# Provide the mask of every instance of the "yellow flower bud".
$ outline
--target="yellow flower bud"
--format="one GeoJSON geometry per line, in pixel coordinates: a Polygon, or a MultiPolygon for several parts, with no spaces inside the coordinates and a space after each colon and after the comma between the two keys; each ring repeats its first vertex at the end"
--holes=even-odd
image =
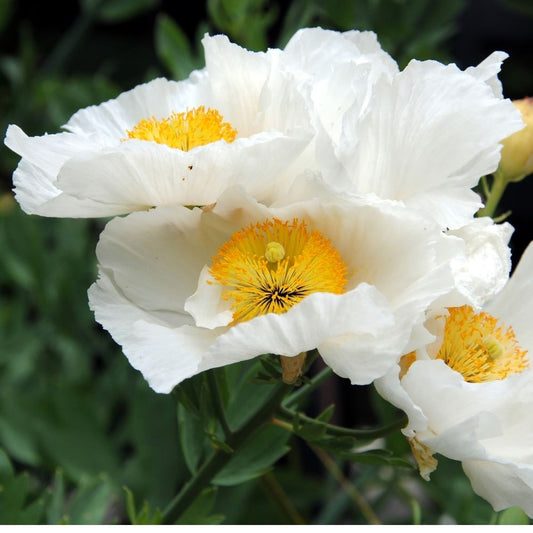
{"type": "Polygon", "coordinates": [[[503,147],[501,154],[501,161],[497,172],[507,181],[519,181],[529,174],[533,173],[533,97],[527,97],[520,100],[513,101],[514,105],[522,113],[522,118],[526,125],[523,129],[506,138],[502,141],[503,147]]]}

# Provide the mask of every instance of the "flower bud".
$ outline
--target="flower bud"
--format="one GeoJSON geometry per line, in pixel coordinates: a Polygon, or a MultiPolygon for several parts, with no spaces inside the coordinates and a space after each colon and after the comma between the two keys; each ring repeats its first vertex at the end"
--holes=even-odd
{"type": "Polygon", "coordinates": [[[520,100],[513,101],[514,105],[522,113],[522,118],[526,125],[523,129],[513,134],[502,141],[503,147],[501,154],[501,159],[499,167],[497,171],[507,182],[514,182],[519,181],[529,174],[533,173],[533,97],[527,97],[520,100]]]}

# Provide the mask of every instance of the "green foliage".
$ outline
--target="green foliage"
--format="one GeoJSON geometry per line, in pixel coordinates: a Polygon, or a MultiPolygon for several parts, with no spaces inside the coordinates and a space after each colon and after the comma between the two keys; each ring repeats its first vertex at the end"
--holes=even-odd
{"type": "Polygon", "coordinates": [[[251,50],[261,51],[266,49],[268,45],[267,33],[278,17],[278,8],[264,0],[207,0],[208,13],[216,28],[221,32],[226,34],[234,41],[251,50]]]}
{"type": "Polygon", "coordinates": [[[230,461],[217,475],[213,481],[216,485],[229,486],[239,484],[262,475],[270,470],[275,463],[288,452],[290,448],[287,445],[290,435],[287,431],[273,426],[268,426],[259,431],[244,443],[244,445],[234,452],[230,461]]]}
{"type": "Polygon", "coordinates": [[[178,80],[187,78],[191,72],[201,66],[202,60],[193,52],[191,44],[183,31],[176,22],[164,13],[160,13],[156,19],[155,34],[155,49],[159,59],[171,76],[173,78],[178,80]]]}
{"type": "Polygon", "coordinates": [[[211,487],[204,490],[200,496],[196,500],[179,519],[175,524],[190,525],[216,525],[222,523],[224,520],[225,516],[221,514],[211,514],[214,505],[216,500],[217,491],[217,487],[211,487]]]}
{"type": "Polygon", "coordinates": [[[529,525],[530,521],[528,517],[521,508],[515,507],[511,507],[501,512],[498,517],[497,522],[498,525],[529,525]]]}

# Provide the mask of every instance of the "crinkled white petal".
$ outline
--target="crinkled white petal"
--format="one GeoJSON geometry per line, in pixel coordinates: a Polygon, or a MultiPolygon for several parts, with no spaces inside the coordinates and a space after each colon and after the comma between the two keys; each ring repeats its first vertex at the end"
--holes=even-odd
{"type": "MultiPolygon", "coordinates": [[[[373,287],[361,283],[358,287],[342,295],[323,293],[312,294],[283,314],[270,313],[230,327],[227,332],[219,336],[207,352],[206,357],[212,364],[222,356],[237,362],[265,353],[270,353],[288,356],[294,356],[317,347],[326,339],[355,331],[357,336],[371,336],[376,344],[379,344],[381,335],[387,335],[394,321],[392,314],[388,311],[383,296],[373,287]],[[361,320],[354,320],[354,316],[362,316],[361,320]]],[[[359,355],[358,346],[350,355],[356,359],[359,355]]]]}
{"type": "Polygon", "coordinates": [[[118,145],[126,135],[127,130],[131,129],[143,119],[154,117],[159,120],[167,117],[173,112],[181,112],[202,105],[209,107],[214,105],[208,81],[206,70],[193,72],[189,79],[178,82],[161,78],[157,78],[120,94],[117,98],[79,110],[71,118],[63,128],[83,138],[96,135],[100,140],[102,147],[118,145]]]}
{"type": "Polygon", "coordinates": [[[108,331],[116,342],[120,344],[131,365],[141,372],[150,385],[156,392],[167,393],[178,383],[201,371],[201,355],[213,341],[215,334],[210,331],[182,324],[175,318],[182,318],[177,314],[167,314],[162,318],[152,311],[148,313],[125,297],[120,288],[112,280],[111,275],[101,269],[99,279],[89,290],[90,307],[94,311],[96,320],[108,331]]]}
{"type": "Polygon", "coordinates": [[[456,228],[466,224],[480,205],[479,198],[470,190],[482,176],[495,170],[499,161],[500,141],[522,127],[522,120],[510,101],[497,98],[488,84],[472,75],[461,71],[454,65],[444,65],[430,61],[423,62],[413,61],[391,81],[381,78],[374,87],[368,110],[362,118],[358,105],[346,113],[344,130],[336,153],[352,183],[353,191],[359,193],[374,193],[384,198],[402,200],[406,205],[425,211],[444,227],[456,228]]]}
{"type": "Polygon", "coordinates": [[[490,86],[497,97],[502,97],[502,85],[498,78],[502,63],[508,56],[508,54],[504,52],[498,51],[491,54],[478,65],[474,67],[469,67],[464,71],[477,79],[486,83],[490,86]]]}
{"type": "Polygon", "coordinates": [[[214,203],[226,188],[237,183],[260,198],[270,193],[274,181],[298,155],[305,146],[306,140],[286,137],[279,133],[271,132],[259,134],[247,139],[239,139],[230,144],[222,141],[199,147],[187,152],[170,148],[165,145],[135,140],[129,141],[117,148],[73,158],[64,165],[58,177],[57,186],[70,195],[79,198],[87,198],[104,204],[113,198],[114,203],[125,206],[121,213],[144,209],[153,206],[176,205],[205,205],[214,203]]]}
{"type": "Polygon", "coordinates": [[[524,252],[513,274],[505,287],[486,307],[486,311],[502,320],[507,326],[511,325],[522,346],[528,350],[530,354],[533,353],[533,330],[532,326],[533,318],[533,244],[531,242],[524,252]]]}
{"type": "Polygon", "coordinates": [[[502,290],[508,280],[511,267],[511,253],[508,243],[514,228],[509,223],[495,224],[487,217],[473,219],[469,224],[448,233],[462,239],[465,243],[464,255],[459,255],[451,261],[457,290],[463,298],[463,304],[465,297],[474,307],[479,308],[502,290]]]}
{"type": "MultiPolygon", "coordinates": [[[[374,84],[382,77],[390,79],[399,71],[396,63],[387,53],[382,50],[375,34],[371,32],[350,31],[341,33],[320,28],[308,28],[297,31],[285,47],[281,60],[284,67],[297,74],[310,89],[314,106],[321,123],[332,139],[337,143],[343,122],[343,116],[350,107],[357,106],[359,114],[363,113],[370,100],[374,84]]],[[[321,144],[327,142],[322,139],[321,144]]]]}
{"type": "Polygon", "coordinates": [[[529,517],[533,517],[533,500],[532,496],[533,486],[533,468],[529,465],[498,464],[491,461],[471,460],[463,462],[463,470],[469,478],[476,493],[491,503],[495,511],[500,511],[508,507],[517,506],[523,509],[529,517]]]}

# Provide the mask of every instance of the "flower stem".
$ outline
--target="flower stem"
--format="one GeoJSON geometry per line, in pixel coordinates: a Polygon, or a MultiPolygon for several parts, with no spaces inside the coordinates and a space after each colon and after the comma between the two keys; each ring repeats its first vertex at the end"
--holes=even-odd
{"type": "MultiPolygon", "coordinates": [[[[162,524],[173,524],[194,501],[222,468],[230,461],[233,456],[219,448],[214,451],[197,472],[184,486],[163,512],[162,524]]],[[[258,429],[270,420],[273,414],[278,408],[283,398],[291,387],[286,385],[279,385],[268,398],[258,411],[241,427],[235,431],[227,438],[226,443],[231,449],[236,450],[258,429]]]]}
{"type": "Polygon", "coordinates": [[[506,188],[508,183],[506,179],[500,174],[496,172],[493,177],[492,185],[484,207],[479,210],[477,216],[480,217],[484,216],[488,216],[493,218],[497,207],[506,188]]]}
{"type": "Polygon", "coordinates": [[[271,472],[267,472],[261,479],[261,483],[263,488],[267,494],[277,506],[286,519],[290,520],[293,524],[304,525],[306,522],[298,511],[294,506],[289,498],[275,477],[271,472]]]}
{"type": "Polygon", "coordinates": [[[347,493],[369,523],[375,525],[380,525],[381,523],[376,514],[354,485],[354,484],[347,479],[333,459],[325,452],[323,450],[308,443],[308,445],[331,474],[340,484],[347,493]]]}
{"type": "Polygon", "coordinates": [[[233,433],[228,421],[225,410],[216,373],[214,369],[212,369],[206,372],[208,386],[210,390],[212,400],[215,413],[224,433],[225,438],[228,439],[233,433]]]}
{"type": "Polygon", "coordinates": [[[374,439],[385,436],[398,430],[405,426],[407,422],[407,418],[405,415],[393,422],[381,427],[369,429],[353,429],[326,423],[312,418],[281,405],[278,411],[277,415],[286,422],[290,423],[292,429],[293,427],[291,422],[297,415],[300,422],[325,428],[327,433],[334,436],[351,436],[365,440],[374,439]]]}

